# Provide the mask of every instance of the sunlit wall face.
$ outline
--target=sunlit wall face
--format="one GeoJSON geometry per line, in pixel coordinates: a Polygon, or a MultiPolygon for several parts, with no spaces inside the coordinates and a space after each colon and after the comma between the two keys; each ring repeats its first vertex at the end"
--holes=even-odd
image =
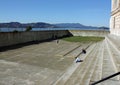
{"type": "Polygon", "coordinates": [[[112,7],[111,12],[110,25],[110,33],[115,35],[119,35],[120,37],[120,0],[112,0],[112,4],[111,9],[112,7]]]}
{"type": "Polygon", "coordinates": [[[115,9],[119,8],[120,2],[120,0],[112,0],[112,11],[117,10],[115,9]]]}

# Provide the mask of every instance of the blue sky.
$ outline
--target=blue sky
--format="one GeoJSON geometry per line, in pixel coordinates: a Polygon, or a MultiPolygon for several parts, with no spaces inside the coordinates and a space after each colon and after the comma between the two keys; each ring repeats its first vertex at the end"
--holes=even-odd
{"type": "Polygon", "coordinates": [[[90,26],[109,26],[109,22],[111,9],[111,0],[0,0],[0,23],[7,22],[19,22],[23,23],[40,22],[55,23],[79,23],[90,26]]]}

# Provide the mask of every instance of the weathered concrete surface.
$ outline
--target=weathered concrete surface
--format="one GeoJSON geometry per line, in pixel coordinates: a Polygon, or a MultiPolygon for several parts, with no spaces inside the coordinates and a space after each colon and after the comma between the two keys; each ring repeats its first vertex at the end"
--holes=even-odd
{"type": "Polygon", "coordinates": [[[62,37],[67,36],[71,35],[70,34],[69,31],[65,30],[52,30],[48,31],[36,31],[22,32],[2,32],[4,33],[0,32],[0,47],[12,45],[17,44],[24,43],[32,41],[41,41],[53,39],[62,37]]]}
{"type": "MultiPolygon", "coordinates": [[[[86,44],[80,43],[73,43],[60,40],[60,42],[56,44],[56,41],[47,42],[31,45],[23,47],[17,49],[0,52],[0,85],[89,85],[92,83],[117,72],[120,71],[120,65],[119,48],[115,47],[113,41],[112,43],[112,38],[114,42],[115,41],[111,36],[107,36],[105,40],[97,43],[90,43],[86,44]],[[83,62],[77,63],[75,63],[74,58],[77,56],[83,60],[83,62]],[[79,54],[82,52],[82,48],[85,48],[88,47],[86,51],[88,52],[85,54],[79,54]]],[[[117,76],[113,78],[99,84],[100,85],[120,85],[120,77],[118,76],[117,76]]]]}
{"type": "Polygon", "coordinates": [[[102,31],[98,30],[100,31],[94,30],[68,30],[70,31],[66,30],[52,30],[48,31],[35,31],[25,32],[21,32],[13,33],[15,32],[11,33],[13,32],[4,33],[0,33],[0,47],[8,46],[18,44],[29,42],[34,41],[39,41],[50,40],[66,36],[72,36],[70,35],[77,36],[96,36],[101,37],[101,36],[103,37],[109,33],[109,31],[105,31],[101,30],[102,31]]]}
{"type": "Polygon", "coordinates": [[[120,36],[120,0],[112,0],[112,5],[111,9],[112,7],[111,12],[110,25],[110,33],[115,35],[120,36]]]}
{"type": "Polygon", "coordinates": [[[100,37],[104,37],[109,34],[109,31],[103,30],[69,30],[70,33],[74,36],[94,36],[97,37],[95,36],[100,37]]]}
{"type": "Polygon", "coordinates": [[[12,50],[11,50],[3,52],[0,53],[0,85],[52,85],[65,71],[73,62],[74,60],[74,56],[72,57],[65,57],[61,55],[67,54],[65,53],[69,51],[68,49],[72,49],[71,50],[80,45],[80,43],[72,43],[61,41],[57,44],[56,41],[53,41],[49,42],[43,43],[27,46],[18,49],[12,50]]]}

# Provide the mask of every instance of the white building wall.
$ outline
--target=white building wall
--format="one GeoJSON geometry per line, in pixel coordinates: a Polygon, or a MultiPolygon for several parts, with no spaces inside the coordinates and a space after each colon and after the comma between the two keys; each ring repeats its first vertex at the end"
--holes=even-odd
{"type": "Polygon", "coordinates": [[[111,9],[112,7],[111,11],[112,10],[111,14],[110,23],[110,33],[115,35],[120,36],[120,0],[112,0],[112,5],[111,9]]]}

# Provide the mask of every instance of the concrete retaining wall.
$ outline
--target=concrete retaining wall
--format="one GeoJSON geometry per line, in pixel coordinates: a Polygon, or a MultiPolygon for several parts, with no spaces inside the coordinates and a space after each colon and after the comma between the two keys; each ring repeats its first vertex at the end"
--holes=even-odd
{"type": "Polygon", "coordinates": [[[32,41],[41,41],[51,39],[55,38],[53,39],[57,38],[69,35],[69,31],[65,30],[67,31],[63,30],[65,31],[36,31],[24,32],[20,32],[14,33],[16,32],[7,32],[3,33],[5,32],[1,33],[0,34],[0,47],[12,45],[17,44],[24,43],[32,41]]]}
{"type": "Polygon", "coordinates": [[[74,36],[92,36],[105,37],[108,33],[109,35],[109,31],[101,30],[70,30],[69,32],[74,36]]]}
{"type": "Polygon", "coordinates": [[[16,32],[6,32],[0,33],[0,47],[8,46],[17,44],[24,43],[32,41],[41,41],[45,40],[58,38],[61,37],[68,36],[72,34],[74,36],[101,36],[103,37],[109,33],[109,31],[99,31],[83,30],[68,30],[70,31],[64,30],[59,30],[55,31],[55,30],[53,31],[36,31],[24,32],[20,32],[14,33],[16,32]]]}

